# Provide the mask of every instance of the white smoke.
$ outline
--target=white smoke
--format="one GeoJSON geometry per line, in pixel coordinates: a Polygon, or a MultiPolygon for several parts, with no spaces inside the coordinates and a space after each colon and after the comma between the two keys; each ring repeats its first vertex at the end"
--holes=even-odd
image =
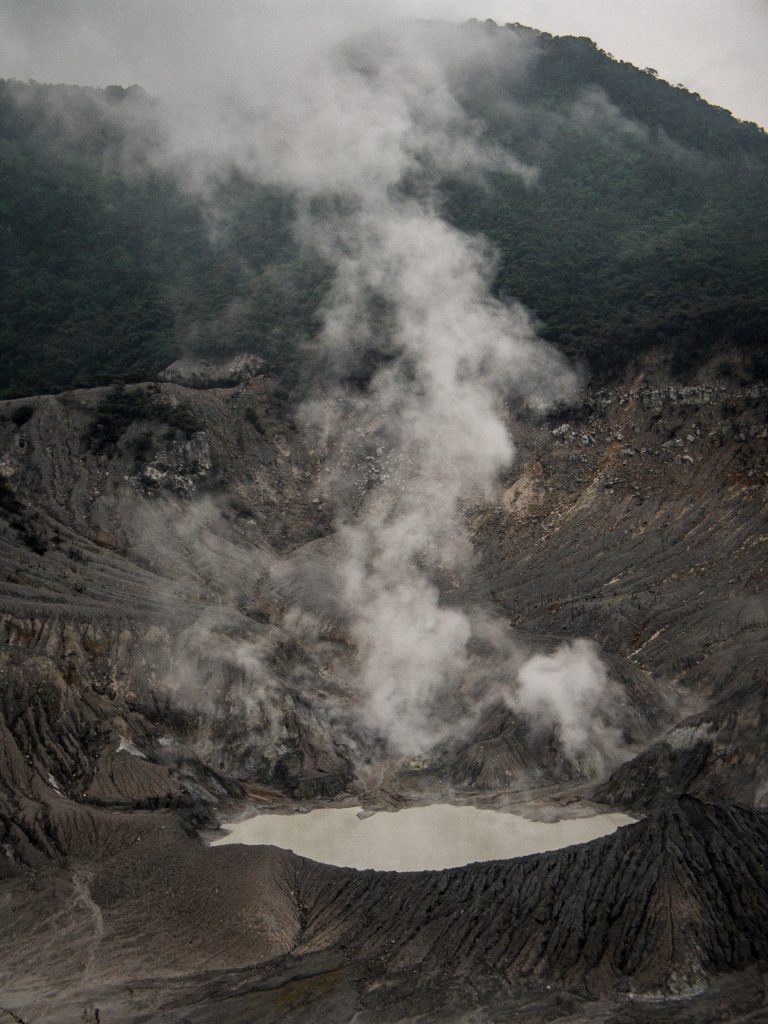
{"type": "MultiPolygon", "coordinates": [[[[488,141],[465,115],[455,93],[456,85],[480,66],[525,67],[532,58],[531,43],[511,31],[499,35],[479,25],[461,28],[394,23],[342,40],[325,22],[309,45],[305,24],[293,46],[280,34],[280,21],[268,24],[264,39],[281,42],[279,60],[270,52],[246,70],[238,59],[213,87],[177,96],[164,159],[184,168],[188,182],[198,187],[230,164],[256,179],[290,188],[300,199],[299,237],[335,269],[319,341],[339,375],[371,351],[386,350],[387,360],[374,367],[364,395],[348,393],[338,380],[305,404],[303,422],[327,448],[327,482],[339,484],[338,451],[352,434],[387,463],[387,472],[353,502],[338,501],[329,607],[341,615],[356,652],[354,664],[336,667],[359,692],[358,709],[367,727],[388,739],[392,752],[410,754],[427,749],[463,722],[445,713],[444,703],[473,672],[468,646],[473,633],[471,612],[445,604],[436,578],[462,575],[473,555],[464,517],[467,505],[493,499],[499,478],[514,459],[514,446],[507,427],[509,401],[541,410],[574,394],[577,382],[560,357],[537,339],[526,311],[490,296],[495,258],[485,242],[463,235],[443,220],[436,199],[438,181],[446,175],[506,174],[512,187],[535,187],[536,172],[488,141]]],[[[567,748],[579,746],[571,728],[562,735],[567,748]]],[[[294,579],[304,571],[301,557],[292,568],[294,579]]],[[[300,587],[317,590],[311,574],[300,587]]],[[[579,679],[588,671],[580,659],[579,679]]]]}
{"type": "Polygon", "coordinates": [[[276,630],[262,629],[259,634],[254,631],[252,623],[243,621],[229,609],[214,608],[206,610],[179,633],[162,686],[174,695],[179,706],[213,715],[217,714],[222,697],[233,710],[246,716],[252,726],[259,722],[263,737],[274,743],[278,734],[277,698],[282,689],[271,664],[279,638],[276,630]]]}
{"type": "MultiPolygon", "coordinates": [[[[433,573],[460,572],[471,553],[462,512],[463,503],[491,499],[501,472],[509,466],[515,451],[504,422],[503,403],[511,394],[537,408],[572,394],[575,380],[555,353],[537,341],[526,313],[491,298],[492,256],[481,242],[463,236],[442,219],[431,196],[439,175],[491,169],[531,180],[535,173],[481,140],[450,91],[449,59],[458,56],[457,36],[416,26],[357,38],[347,49],[314,54],[311,73],[290,84],[256,116],[249,146],[241,146],[238,157],[261,178],[275,174],[309,196],[338,195],[344,202],[303,210],[302,235],[337,269],[320,339],[341,366],[369,347],[385,343],[372,316],[372,298],[380,299],[389,312],[386,345],[390,359],[375,371],[362,400],[337,391],[314,399],[305,414],[336,441],[351,429],[372,440],[387,457],[388,472],[355,509],[340,507],[334,554],[338,592],[334,597],[357,649],[356,680],[367,725],[388,737],[395,751],[411,753],[434,744],[441,720],[436,704],[441,694],[455,689],[469,669],[470,618],[464,610],[444,606],[433,573]],[[409,175],[419,180],[418,195],[405,188],[409,175]]],[[[474,61],[492,38],[479,28],[466,36],[474,61]]]]}
{"type": "MultiPolygon", "coordinates": [[[[506,424],[520,405],[541,410],[574,394],[577,380],[557,354],[538,340],[526,312],[491,297],[494,255],[484,242],[461,234],[441,216],[437,187],[444,176],[507,175],[510,188],[536,187],[536,172],[490,141],[464,112],[456,92],[481,69],[522,75],[537,53],[529,35],[472,26],[406,24],[349,4],[301,5],[241,5],[227,18],[211,3],[153,5],[152,33],[136,13],[147,5],[116,5],[122,15],[113,23],[85,0],[76,9],[91,46],[109,58],[113,78],[139,82],[161,95],[165,142],[154,159],[177,170],[188,187],[205,191],[232,170],[293,191],[302,210],[296,229],[303,243],[335,268],[319,342],[339,379],[305,404],[304,422],[326,446],[329,484],[344,476],[337,454],[352,434],[388,466],[352,501],[338,500],[329,607],[342,616],[357,653],[349,675],[358,688],[363,717],[399,754],[421,751],[442,737],[446,723],[442,702],[471,675],[472,612],[446,604],[438,580],[460,579],[473,555],[464,515],[469,504],[493,499],[500,476],[512,463],[515,449],[506,424]],[[379,350],[387,359],[371,359],[366,393],[349,394],[341,385],[341,373],[379,350]],[[122,30],[135,43],[130,54],[119,45],[122,30]]],[[[604,690],[599,662],[576,645],[554,656],[555,668],[534,658],[520,676],[519,705],[557,721],[565,749],[577,752],[585,743],[583,724],[604,690]]],[[[233,651],[232,662],[256,666],[251,676],[269,680],[265,650],[233,651]]],[[[195,650],[208,644],[217,631],[207,622],[188,639],[195,650]]],[[[513,692],[518,658],[502,663],[513,692]]],[[[588,114],[613,113],[593,96],[588,114]]]]}
{"type": "Polygon", "coordinates": [[[604,90],[596,86],[581,89],[567,112],[572,120],[578,127],[590,129],[596,132],[617,132],[646,143],[650,133],[646,126],[624,115],[616,105],[609,99],[604,90]]]}
{"type": "Polygon", "coordinates": [[[573,763],[588,767],[595,774],[616,763],[622,745],[619,730],[601,718],[600,711],[613,702],[608,675],[594,644],[587,639],[578,639],[559,647],[554,653],[533,655],[523,664],[518,673],[518,686],[507,698],[514,710],[525,713],[536,722],[553,727],[563,752],[573,763]]]}
{"type": "Polygon", "coordinates": [[[492,498],[499,475],[509,465],[515,452],[502,416],[502,401],[514,389],[537,405],[564,394],[572,382],[555,356],[536,341],[526,316],[489,298],[490,263],[479,247],[441,221],[431,208],[392,200],[355,215],[348,227],[356,241],[355,260],[344,264],[327,321],[331,345],[349,337],[355,323],[365,324],[365,297],[369,290],[383,294],[394,309],[394,359],[375,373],[364,400],[350,404],[337,396],[319,405],[325,430],[336,411],[387,454],[387,472],[351,516],[339,525],[336,550],[343,608],[360,655],[359,680],[367,697],[369,722],[409,753],[427,746],[434,732],[435,700],[441,691],[453,688],[468,670],[469,617],[464,611],[444,606],[431,574],[461,571],[471,553],[462,511],[463,504],[492,498]]]}

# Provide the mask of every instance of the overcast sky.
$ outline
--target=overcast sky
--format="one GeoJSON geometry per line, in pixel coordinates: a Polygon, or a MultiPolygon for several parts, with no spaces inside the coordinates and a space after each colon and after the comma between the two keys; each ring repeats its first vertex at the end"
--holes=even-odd
{"type": "Polygon", "coordinates": [[[768,74],[765,69],[768,50],[768,0],[376,0],[284,0],[278,5],[272,0],[1,0],[0,5],[0,76],[100,85],[137,80],[151,89],[158,37],[169,30],[171,47],[176,29],[168,29],[172,18],[187,10],[191,22],[201,2],[223,20],[246,10],[251,26],[274,11],[295,11],[296,16],[326,8],[352,25],[376,12],[456,19],[489,17],[502,24],[517,21],[557,34],[587,35],[615,56],[642,67],[651,66],[673,84],[680,83],[745,120],[753,120],[768,128],[768,74]]]}

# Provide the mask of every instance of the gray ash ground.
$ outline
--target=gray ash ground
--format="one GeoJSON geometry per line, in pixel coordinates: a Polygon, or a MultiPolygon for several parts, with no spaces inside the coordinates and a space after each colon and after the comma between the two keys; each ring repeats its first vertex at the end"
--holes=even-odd
{"type": "MultiPolygon", "coordinates": [[[[768,1020],[765,982],[768,854],[766,730],[766,388],[748,379],[706,372],[673,386],[658,362],[547,420],[515,419],[519,457],[498,504],[466,510],[478,559],[464,578],[445,580],[445,602],[486,604],[540,650],[581,635],[595,638],[626,699],[627,760],[599,778],[572,766],[552,740],[500,705],[489,707],[469,734],[409,762],[387,760],[384,743],[354,722],[354,694],[328,669],[350,650],[341,624],[330,619],[311,643],[288,621],[297,595],[267,571],[271,559],[301,550],[320,561],[333,514],[317,491],[322,458],[293,426],[273,385],[261,376],[206,390],[161,383],[157,400],[190,405],[201,430],[183,437],[161,422],[134,422],[111,450],[95,450],[88,437],[102,390],[2,403],[0,554],[0,1020],[126,1022],[506,1022],[755,1022],[768,1020]],[[282,808],[360,804],[374,809],[449,799],[546,815],[624,808],[645,817],[638,824],[584,846],[513,860],[410,875],[353,871],[316,864],[271,848],[206,848],[197,831],[246,806],[282,808]],[[258,665],[241,654],[262,651],[258,665]]],[[[349,446],[363,488],[374,464],[349,446]]]]}

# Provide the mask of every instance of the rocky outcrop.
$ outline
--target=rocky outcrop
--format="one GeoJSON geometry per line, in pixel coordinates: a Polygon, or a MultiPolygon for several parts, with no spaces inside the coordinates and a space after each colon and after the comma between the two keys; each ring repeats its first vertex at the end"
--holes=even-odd
{"type": "Polygon", "coordinates": [[[161,372],[160,378],[168,382],[193,387],[230,386],[248,381],[260,375],[263,362],[256,354],[238,353],[223,359],[197,357],[186,355],[177,359],[161,372]]]}
{"type": "Polygon", "coordinates": [[[768,802],[768,783],[764,772],[768,753],[768,695],[762,676],[753,682],[736,687],[701,713],[686,718],[635,759],[617,769],[595,794],[597,800],[644,812],[664,804],[668,799],[687,793],[706,799],[728,798],[747,805],[765,806],[768,802]]]}

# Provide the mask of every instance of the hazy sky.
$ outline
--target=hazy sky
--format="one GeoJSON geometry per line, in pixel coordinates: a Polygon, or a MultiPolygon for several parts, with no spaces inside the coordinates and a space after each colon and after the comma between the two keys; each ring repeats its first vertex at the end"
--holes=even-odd
{"type": "Polygon", "coordinates": [[[558,34],[588,35],[609,52],[638,65],[655,67],[662,77],[675,84],[679,82],[741,118],[768,126],[768,75],[765,70],[768,47],[768,0],[376,0],[284,0],[279,5],[272,0],[2,0],[0,7],[0,76],[104,85],[130,77],[152,89],[152,61],[157,61],[158,43],[167,32],[171,52],[178,30],[168,26],[186,13],[193,24],[201,5],[222,20],[247,16],[251,25],[279,10],[284,21],[286,12],[295,11],[297,31],[304,13],[325,9],[350,23],[384,13],[450,18],[492,18],[500,23],[517,21],[558,34]]]}

